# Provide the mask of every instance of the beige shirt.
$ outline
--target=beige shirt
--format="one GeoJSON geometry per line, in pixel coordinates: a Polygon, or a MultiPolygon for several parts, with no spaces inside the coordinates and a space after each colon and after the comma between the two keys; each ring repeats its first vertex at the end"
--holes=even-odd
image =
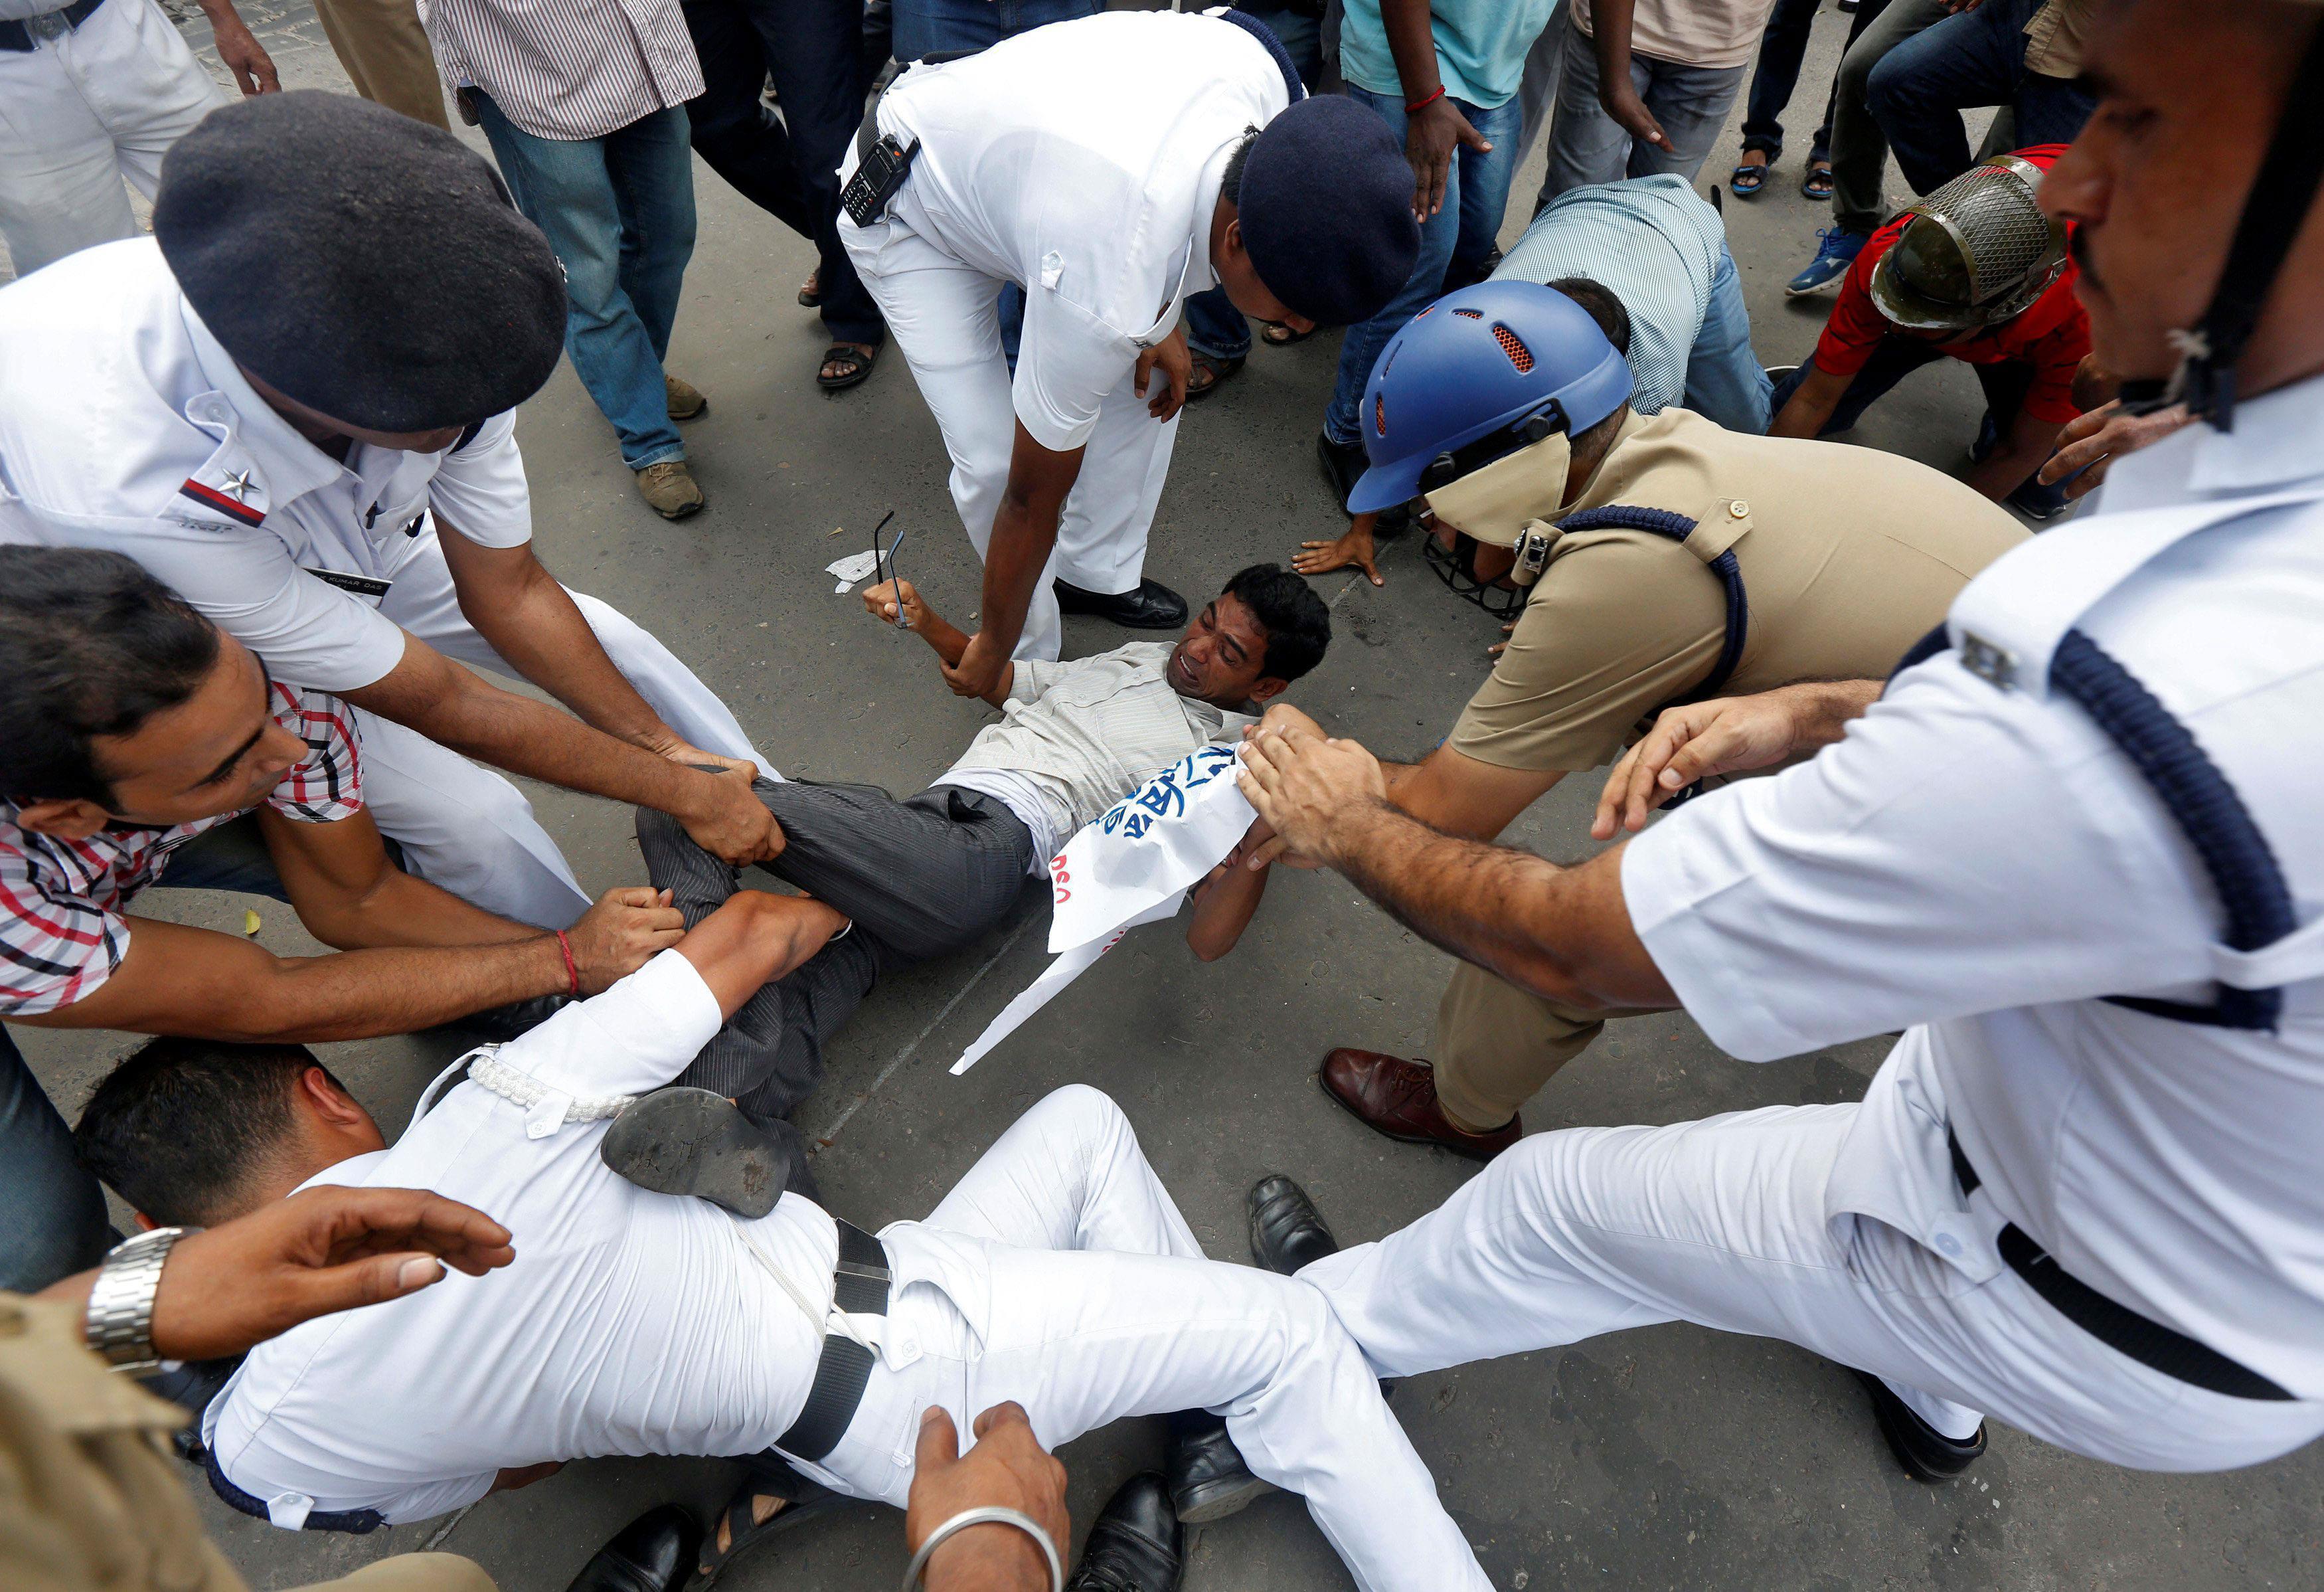
{"type": "Polygon", "coordinates": [[[2024,31],[2028,42],[2024,64],[2028,73],[2070,79],[2080,75],[2097,0],[2049,0],[2030,19],[2024,31]]]}
{"type": "Polygon", "coordinates": [[[1562,535],[1491,676],[1465,709],[1448,744],[1463,754],[1499,767],[1572,772],[1605,764],[1646,728],[1658,708],[1700,684],[1715,665],[1727,633],[1726,588],[1707,560],[1731,549],[1742,576],[1749,617],[1740,660],[1720,695],[1739,696],[1806,680],[1885,678],[1904,653],[1938,623],[1967,580],[2027,534],[2012,516],[1968,486],[1923,465],[1866,447],[1736,434],[1683,409],[1628,417],[1605,459],[1577,501],[1561,504],[1564,452],[1545,450],[1555,467],[1526,470],[1530,449],[1430,495],[1436,513],[1455,526],[1510,514],[1554,522],[1585,508],[1618,504],[1675,511],[1698,523],[1685,545],[1650,532],[1609,530],[1562,535]]]}
{"type": "Polygon", "coordinates": [[[988,789],[973,771],[1001,770],[1039,790],[1048,822],[1045,828],[1019,811],[1034,832],[1038,860],[1044,861],[1070,837],[1152,777],[1194,750],[1254,722],[1253,717],[1179,696],[1162,674],[1174,643],[1133,642],[1104,654],[1066,662],[1018,661],[1002,721],[981,731],[952,771],[934,782],[988,789]]]}
{"type": "MultiPolygon", "coordinates": [[[[0,1292],[0,1587],[10,1592],[246,1592],[246,1585],[204,1534],[183,1479],[192,1475],[171,1452],[170,1435],[186,1422],[183,1413],[110,1369],[82,1346],[79,1308],[0,1292]]],[[[342,1592],[493,1592],[493,1583],[471,1561],[447,1554],[406,1554],[383,1560],[331,1586],[342,1592]]]]}
{"type": "MultiPolygon", "coordinates": [[[[1634,55],[1705,69],[1739,67],[1748,62],[1758,43],[1775,0],[1636,0],[1631,45],[1634,55]]],[[[1591,0],[1572,0],[1574,25],[1586,36],[1593,36],[1591,0]]]]}

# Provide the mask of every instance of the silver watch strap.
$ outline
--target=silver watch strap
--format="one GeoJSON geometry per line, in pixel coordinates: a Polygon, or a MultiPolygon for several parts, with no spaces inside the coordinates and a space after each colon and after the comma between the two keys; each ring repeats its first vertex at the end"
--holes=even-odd
{"type": "Polygon", "coordinates": [[[160,1227],[138,1235],[115,1246],[105,1258],[90,1292],[85,1312],[85,1342],[115,1369],[134,1371],[150,1370],[160,1363],[152,1344],[152,1315],[160,1281],[169,1254],[178,1240],[199,1227],[160,1227]]]}

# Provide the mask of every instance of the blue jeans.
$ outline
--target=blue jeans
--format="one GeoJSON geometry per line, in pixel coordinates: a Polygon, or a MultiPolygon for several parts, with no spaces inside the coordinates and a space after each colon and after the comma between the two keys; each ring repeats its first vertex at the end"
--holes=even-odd
{"type": "MultiPolygon", "coordinates": [[[[111,1228],[101,1185],[75,1158],[69,1129],[5,1029],[0,1027],[0,1291],[31,1293],[96,1264],[119,1236],[111,1228]]],[[[223,889],[288,899],[251,819],[216,828],[172,854],[163,878],[165,887],[223,889]]]]}
{"type": "MultiPolygon", "coordinates": [[[[1742,125],[1742,149],[1766,151],[1771,164],[1779,157],[1784,143],[1781,117],[1795,89],[1813,21],[1821,0],[1776,0],[1764,30],[1757,60],[1748,91],[1746,117],[1742,125]]],[[[1812,163],[1828,161],[1831,138],[1831,97],[1828,93],[1824,119],[1815,133],[1809,158],[1812,163]]]]}
{"type": "Polygon", "coordinates": [[[1683,406],[1728,430],[1750,434],[1765,434],[1773,412],[1770,398],[1773,384],[1752,347],[1750,322],[1732,255],[1722,248],[1721,263],[1712,282],[1702,324],[1689,352],[1683,406]]]}
{"type": "MultiPolygon", "coordinates": [[[[1819,435],[1828,437],[1851,430],[1868,408],[1914,370],[1947,356],[1933,345],[1920,339],[1892,335],[1885,338],[1852,381],[1819,435]]],[[[1972,366],[1987,402],[1973,457],[1981,458],[2003,430],[2014,422],[2033,379],[2034,367],[2020,361],[1972,366]]],[[[2005,501],[2031,513],[2053,513],[2067,502],[2066,490],[2073,477],[2045,486],[2030,475],[2005,501]]],[[[1775,386],[1770,399],[1771,412],[1778,412],[1816,366],[1812,356],[1775,386]]]]}
{"type": "MultiPolygon", "coordinates": [[[[1324,421],[1325,435],[1342,447],[1359,440],[1359,410],[1363,390],[1382,348],[1418,310],[1440,296],[1448,274],[1466,281],[1477,276],[1499,232],[1518,151],[1521,109],[1514,98],[1490,110],[1453,101],[1475,130],[1494,146],[1485,153],[1462,145],[1448,170],[1442,208],[1422,225],[1419,255],[1412,275],[1388,305],[1372,319],[1349,329],[1343,340],[1336,383],[1324,421]]],[[[1376,94],[1350,84],[1346,93],[1384,116],[1401,143],[1407,130],[1402,102],[1397,97],[1376,94]]]]}
{"type": "MultiPolygon", "coordinates": [[[[1239,359],[1247,356],[1252,344],[1250,325],[1222,287],[1189,297],[1185,307],[1188,346],[1193,351],[1222,359],[1239,359]]],[[[1240,8],[1266,24],[1284,46],[1304,82],[1312,90],[1322,75],[1322,19],[1253,1],[1240,8]]]]}
{"type": "Polygon", "coordinates": [[[2077,136],[2096,106],[2095,97],[2074,81],[2029,73],[2024,66],[2027,42],[2024,30],[2041,0],[1988,0],[1975,11],[1950,16],[1900,43],[1881,59],[1867,79],[1867,107],[1886,135],[1903,174],[1916,193],[1924,194],[1970,168],[1974,159],[1960,113],[1965,108],[2010,105],[2017,116],[2014,147],[2070,142],[2077,136]]]}
{"type": "Polygon", "coordinates": [[[669,413],[662,365],[696,232],[688,121],[683,106],[658,111],[602,137],[571,141],[543,139],[517,128],[485,93],[474,96],[482,125],[520,210],[543,230],[565,269],[569,306],[566,346],[575,371],[616,432],[625,464],[634,471],[686,456],[669,413]]]}

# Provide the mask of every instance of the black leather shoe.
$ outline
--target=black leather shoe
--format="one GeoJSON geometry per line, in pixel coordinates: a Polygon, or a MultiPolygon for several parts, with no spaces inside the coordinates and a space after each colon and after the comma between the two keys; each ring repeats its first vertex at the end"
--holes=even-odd
{"type": "Polygon", "coordinates": [[[1129,628],[1173,630],[1185,625],[1189,610],[1185,598],[1155,580],[1147,578],[1133,591],[1119,594],[1101,594],[1088,591],[1057,579],[1052,584],[1062,611],[1070,614],[1093,616],[1129,628]]]}
{"type": "Polygon", "coordinates": [[[1338,1250],[1340,1246],[1305,1192],[1288,1177],[1272,1173],[1253,1186],[1247,1199],[1250,1243],[1254,1258],[1264,1268],[1287,1276],[1338,1250]]]}
{"type": "Polygon", "coordinates": [[[1333,493],[1335,504],[1343,513],[1358,481],[1370,466],[1368,454],[1360,443],[1341,444],[1333,441],[1328,434],[1319,431],[1316,441],[1316,453],[1326,479],[1333,493]]]}
{"type": "Polygon", "coordinates": [[[1210,1523],[1238,1513],[1257,1498],[1277,1489],[1274,1485],[1254,1476],[1248,1468],[1220,1419],[1195,1412],[1188,1417],[1173,1417],[1176,1430],[1167,1459],[1169,1495],[1178,1521],[1190,1524],[1210,1523]]]}
{"type": "Polygon", "coordinates": [[[634,1519],[590,1560],[569,1587],[568,1592],[678,1592],[694,1571],[700,1531],[690,1513],[676,1504],[662,1504],[634,1519]]]}
{"type": "Polygon", "coordinates": [[[1085,1540],[1082,1561],[1065,1583],[1069,1592],[1176,1592],[1183,1574],[1185,1534],[1163,1476],[1148,1471],[1130,1478],[1104,1505],[1085,1540]]]}
{"type": "Polygon", "coordinates": [[[700,1197],[750,1220],[763,1217],[773,1208],[803,1161],[793,1132],[779,1133],[754,1123],[732,1101],[709,1090],[673,1086],[633,1102],[616,1117],[601,1143],[601,1160],[611,1170],[635,1185],[655,1192],[700,1197]]]}
{"type": "Polygon", "coordinates": [[[1983,1423],[1967,1442],[1944,1436],[1914,1412],[1878,1377],[1852,1368],[1851,1373],[1868,1393],[1877,1425],[1896,1459],[1914,1480],[1937,1485],[1956,1479],[1986,1451],[1987,1438],[1983,1423]]]}

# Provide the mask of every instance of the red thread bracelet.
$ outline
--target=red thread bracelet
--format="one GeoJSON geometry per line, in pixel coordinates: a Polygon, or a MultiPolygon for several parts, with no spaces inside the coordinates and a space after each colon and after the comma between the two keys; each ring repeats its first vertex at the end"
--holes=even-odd
{"type": "Polygon", "coordinates": [[[1446,87],[1441,83],[1434,90],[1419,100],[1407,103],[1405,107],[1407,116],[1416,114],[1439,99],[1444,97],[1447,92],[1446,87]]]}
{"type": "Polygon", "coordinates": [[[576,965],[566,931],[561,930],[553,931],[559,944],[568,978],[568,994],[576,999],[581,994],[581,986],[576,965]]]}

